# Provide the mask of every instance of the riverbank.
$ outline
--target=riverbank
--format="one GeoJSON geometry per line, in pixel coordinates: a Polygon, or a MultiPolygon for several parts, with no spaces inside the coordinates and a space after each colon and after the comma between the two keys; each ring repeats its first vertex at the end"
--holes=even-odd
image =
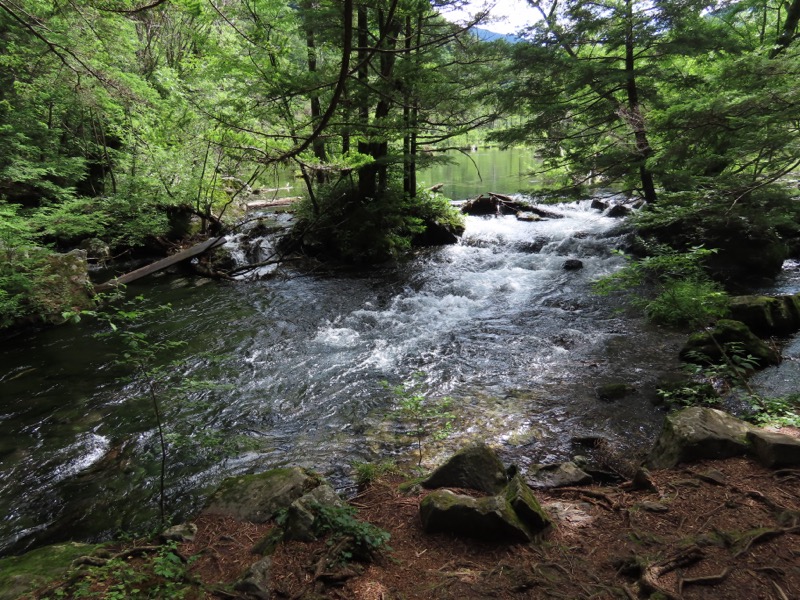
{"type": "MultiPolygon", "coordinates": [[[[403,491],[405,477],[391,474],[376,480],[349,502],[358,518],[390,533],[389,549],[368,563],[346,561],[330,566],[326,561],[336,549],[324,539],[312,542],[287,542],[277,545],[271,557],[268,593],[259,597],[284,598],[342,598],[366,600],[450,598],[710,598],[743,599],[799,597],[800,591],[799,471],[791,469],[769,470],[747,457],[722,460],[708,460],[650,473],[652,487],[637,490],[632,484],[577,486],[536,492],[541,503],[556,525],[542,542],[526,545],[483,542],[441,534],[424,533],[419,517],[419,503],[429,491],[403,491]]],[[[253,524],[218,515],[203,515],[194,521],[198,528],[193,540],[160,547],[144,540],[122,545],[108,545],[94,556],[116,557],[104,567],[91,566],[92,559],[81,559],[82,567],[22,598],[133,597],[233,598],[257,597],[231,587],[261,557],[253,552],[254,546],[276,528],[275,523],[253,524]]]]}

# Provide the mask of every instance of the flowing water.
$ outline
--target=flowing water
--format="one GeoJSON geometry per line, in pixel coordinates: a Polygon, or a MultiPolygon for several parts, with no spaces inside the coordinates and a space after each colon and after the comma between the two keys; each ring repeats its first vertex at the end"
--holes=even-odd
{"type": "MultiPolygon", "coordinates": [[[[423,251],[407,262],[367,273],[304,273],[299,271],[256,282],[218,282],[177,275],[156,276],[130,288],[130,296],[143,291],[152,304],[172,303],[172,311],[157,313],[138,326],[154,339],[187,342],[171,352],[168,383],[158,389],[168,439],[167,508],[177,519],[190,514],[223,477],[292,463],[313,468],[329,476],[341,489],[350,486],[351,461],[368,461],[411,450],[394,410],[397,399],[381,382],[397,385],[418,380],[426,396],[453,398],[454,432],[445,444],[428,444],[427,464],[465,439],[483,438],[499,447],[505,459],[521,465],[562,460],[584,451],[581,438],[604,437],[624,452],[635,452],[651,443],[661,423],[661,412],[653,406],[654,384],[661,374],[674,368],[679,339],[651,329],[635,318],[620,315],[611,301],[591,294],[591,281],[620,267],[620,258],[611,252],[619,240],[610,233],[617,223],[581,201],[552,208],[563,217],[529,224],[510,217],[470,217],[460,244],[423,251]],[[597,400],[595,386],[617,379],[633,385],[636,392],[612,403],[597,400]],[[570,272],[562,267],[567,258],[580,259],[585,267],[570,272]]],[[[115,338],[95,336],[105,327],[86,319],[82,323],[14,337],[0,347],[0,552],[15,552],[53,539],[101,537],[154,524],[157,516],[159,453],[153,410],[144,381],[114,363],[115,338]]]]}

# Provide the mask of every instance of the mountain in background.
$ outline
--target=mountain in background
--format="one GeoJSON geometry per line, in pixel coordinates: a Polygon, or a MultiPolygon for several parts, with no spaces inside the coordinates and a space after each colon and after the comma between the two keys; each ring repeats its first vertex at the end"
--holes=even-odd
{"type": "Polygon", "coordinates": [[[522,39],[512,34],[502,34],[491,31],[487,29],[477,27],[473,27],[471,30],[481,41],[495,41],[501,39],[513,44],[520,41],[522,39]]]}

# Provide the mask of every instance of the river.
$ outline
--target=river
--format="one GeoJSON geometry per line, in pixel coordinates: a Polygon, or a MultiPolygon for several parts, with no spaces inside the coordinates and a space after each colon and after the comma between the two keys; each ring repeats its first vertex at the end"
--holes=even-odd
{"type": "MultiPolygon", "coordinates": [[[[586,200],[552,207],[562,218],[530,223],[511,217],[469,217],[462,241],[455,245],[422,251],[406,262],[363,273],[311,273],[287,270],[281,277],[252,282],[222,282],[175,274],[156,276],[130,287],[129,296],[144,293],[150,306],[170,303],[173,309],[150,317],[136,327],[154,339],[186,342],[171,352],[166,385],[159,389],[168,441],[167,508],[174,520],[189,516],[223,477],[292,463],[315,469],[330,477],[343,492],[352,488],[352,461],[372,461],[390,456],[407,457],[413,448],[395,411],[398,400],[382,382],[399,385],[419,379],[423,394],[431,398],[452,397],[455,429],[445,441],[425,443],[427,466],[467,439],[484,439],[498,447],[505,460],[521,465],[562,460],[586,451],[580,439],[602,436],[621,452],[633,455],[653,442],[663,415],[653,403],[657,378],[675,369],[680,336],[657,331],[591,292],[591,281],[620,267],[621,259],[611,251],[621,241],[611,233],[618,221],[604,216],[586,200]],[[594,388],[603,383],[622,380],[636,388],[633,394],[614,402],[599,401],[594,388]],[[567,258],[581,259],[584,268],[570,272],[562,267],[567,258]]],[[[157,522],[159,455],[153,410],[143,383],[113,361],[120,348],[101,323],[86,318],[80,323],[17,336],[0,344],[0,553],[18,552],[45,542],[71,538],[101,539],[122,531],[141,531],[157,522]]]]}

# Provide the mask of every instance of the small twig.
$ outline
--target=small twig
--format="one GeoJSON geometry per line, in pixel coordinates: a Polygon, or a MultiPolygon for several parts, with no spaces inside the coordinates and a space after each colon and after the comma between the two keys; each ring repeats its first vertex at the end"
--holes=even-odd
{"type": "Polygon", "coordinates": [[[788,596],[786,594],[782,588],[778,585],[778,583],[771,579],[771,583],[775,589],[776,593],[779,595],[780,600],[789,600],[788,596]]]}

